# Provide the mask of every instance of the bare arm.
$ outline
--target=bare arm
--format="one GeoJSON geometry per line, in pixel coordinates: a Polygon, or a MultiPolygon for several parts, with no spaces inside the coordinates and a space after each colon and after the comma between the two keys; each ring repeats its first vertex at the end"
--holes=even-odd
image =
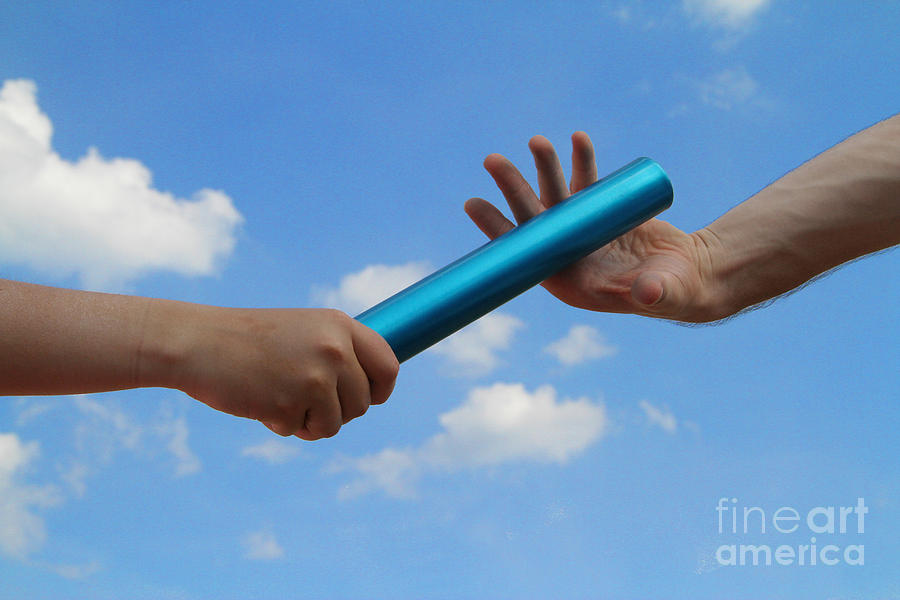
{"type": "Polygon", "coordinates": [[[341,425],[366,412],[369,405],[384,402],[391,393],[399,365],[390,348],[377,334],[339,311],[300,309],[269,310],[225,308],[130,296],[77,291],[0,280],[0,395],[80,394],[143,387],[177,388],[220,411],[261,421],[277,433],[311,439],[334,435],[341,425]]]}
{"type": "Polygon", "coordinates": [[[898,115],[860,132],[789,173],[696,233],[711,250],[714,287],[711,291],[721,299],[714,312],[725,316],[782,294],[845,262],[900,243],[900,119],[898,115]]]}

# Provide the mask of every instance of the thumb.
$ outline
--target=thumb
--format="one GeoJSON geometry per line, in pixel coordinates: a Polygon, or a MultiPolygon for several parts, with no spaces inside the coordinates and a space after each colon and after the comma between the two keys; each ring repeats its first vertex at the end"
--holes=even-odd
{"type": "Polygon", "coordinates": [[[647,308],[653,308],[653,312],[673,316],[684,303],[686,294],[683,283],[673,273],[657,271],[647,271],[642,273],[637,277],[632,285],[631,292],[632,298],[640,305],[647,308]]]}

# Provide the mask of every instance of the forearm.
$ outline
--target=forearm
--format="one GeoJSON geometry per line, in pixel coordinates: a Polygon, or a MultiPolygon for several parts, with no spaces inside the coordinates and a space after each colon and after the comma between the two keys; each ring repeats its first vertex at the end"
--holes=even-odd
{"type": "Polygon", "coordinates": [[[194,305],[139,297],[78,291],[0,280],[0,395],[31,395],[88,393],[148,386],[173,386],[180,332],[184,331],[184,319],[194,305]]]}
{"type": "Polygon", "coordinates": [[[773,183],[696,234],[703,239],[710,255],[712,295],[716,298],[715,318],[722,318],[791,290],[819,274],[850,260],[900,243],[900,118],[899,114],[861,132],[825,152],[773,183]]]}
{"type": "Polygon", "coordinates": [[[340,311],[321,309],[238,309],[146,298],[51,288],[0,279],[0,395],[55,395],[100,392],[142,387],[165,387],[178,389],[218,410],[263,422],[276,433],[314,440],[336,434],[341,425],[365,413],[370,404],[382,404],[391,393],[399,365],[389,345],[378,334],[340,311]]]}

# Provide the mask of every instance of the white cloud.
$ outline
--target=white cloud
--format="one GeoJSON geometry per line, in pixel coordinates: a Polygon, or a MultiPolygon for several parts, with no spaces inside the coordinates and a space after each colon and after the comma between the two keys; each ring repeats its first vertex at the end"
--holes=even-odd
{"type": "Polygon", "coordinates": [[[76,446],[82,456],[62,475],[79,496],[84,494],[84,480],[100,465],[109,463],[119,450],[126,450],[140,454],[152,453],[156,448],[164,447],[174,459],[174,476],[181,477],[201,471],[202,463],[188,445],[189,427],[184,417],[173,417],[164,410],[154,423],[139,424],[114,404],[113,400],[103,402],[90,396],[83,395],[73,397],[76,408],[88,418],[76,425],[76,446]]]}
{"type": "Polygon", "coordinates": [[[244,447],[241,452],[241,455],[262,460],[271,464],[283,464],[298,456],[300,452],[298,445],[285,440],[274,439],[270,439],[255,445],[244,447]]]}
{"type": "Polygon", "coordinates": [[[141,427],[135,424],[126,414],[111,403],[105,403],[85,395],[73,397],[74,404],[82,414],[89,417],[76,428],[76,436],[79,449],[89,451],[103,462],[107,462],[119,446],[132,450],[138,449],[144,432],[141,427]]]}
{"type": "Polygon", "coordinates": [[[58,402],[51,400],[38,400],[34,398],[17,398],[15,404],[17,409],[16,426],[21,427],[25,426],[31,421],[49,412],[58,406],[58,402]]]}
{"type": "Polygon", "coordinates": [[[409,497],[415,495],[415,481],[423,472],[494,466],[509,462],[565,463],[602,437],[608,429],[608,420],[604,406],[584,398],[558,400],[556,390],[547,384],[530,393],[522,384],[498,384],[473,389],[462,406],[439,416],[443,430],[417,448],[400,449],[388,448],[376,454],[336,462],[331,469],[335,471],[352,471],[356,477],[339,491],[339,497],[346,498],[377,490],[394,497],[409,497]]]}
{"type": "Polygon", "coordinates": [[[643,400],[639,403],[646,416],[649,423],[659,427],[668,433],[673,434],[677,431],[678,423],[675,417],[668,408],[659,408],[644,400],[643,400]]]}
{"type": "Polygon", "coordinates": [[[462,406],[439,417],[445,431],[431,439],[426,450],[429,461],[452,467],[492,465],[513,460],[565,463],[571,456],[581,452],[605,431],[607,424],[606,414],[602,405],[593,403],[586,398],[557,400],[555,389],[549,385],[541,386],[531,393],[521,384],[498,384],[474,389],[462,406]]]}
{"type": "Polygon", "coordinates": [[[723,110],[730,110],[738,106],[755,105],[763,105],[767,103],[760,93],[760,87],[757,81],[743,67],[724,70],[698,82],[697,87],[700,99],[704,104],[723,110]]]}
{"type": "Polygon", "coordinates": [[[631,21],[632,17],[631,9],[627,6],[623,5],[612,11],[612,15],[620,21],[624,23],[631,21]]]}
{"type": "Polygon", "coordinates": [[[689,13],[709,25],[731,29],[741,28],[752,22],[753,18],[770,4],[770,0],[683,0],[683,7],[689,13]]]}
{"type": "Polygon", "coordinates": [[[435,345],[430,350],[447,358],[454,366],[458,374],[470,376],[478,376],[486,374],[501,364],[496,351],[508,349],[516,332],[525,326],[522,321],[510,315],[499,313],[490,313],[435,345]]]}
{"type": "MultiPolygon", "coordinates": [[[[73,420],[74,451],[68,457],[58,456],[57,470],[62,489],[54,485],[25,484],[23,476],[39,456],[38,442],[23,443],[15,433],[0,433],[0,553],[21,559],[40,548],[47,538],[44,521],[35,509],[61,504],[66,496],[82,497],[86,494],[88,481],[115,458],[119,452],[128,451],[146,458],[157,456],[159,448],[164,448],[175,460],[173,474],[179,477],[199,472],[201,463],[188,444],[189,430],[184,417],[175,418],[165,413],[151,422],[139,424],[116,405],[114,400],[103,401],[84,395],[65,397],[39,403],[41,410],[35,410],[25,401],[17,403],[23,423],[30,424],[62,406],[81,417],[73,420]]],[[[100,568],[96,562],[80,565],[43,565],[48,569],[68,578],[88,577],[100,568]]]]}
{"type": "Polygon", "coordinates": [[[426,262],[412,262],[401,265],[386,265],[380,264],[370,265],[361,270],[344,276],[341,280],[337,288],[325,287],[313,290],[313,301],[323,306],[340,309],[353,316],[371,307],[428,275],[432,270],[426,262]]]}
{"type": "Polygon", "coordinates": [[[266,529],[249,533],[244,537],[245,558],[252,560],[276,560],[284,557],[284,551],[272,532],[266,529]]]}
{"type": "Polygon", "coordinates": [[[36,103],[36,85],[30,80],[6,80],[0,90],[0,262],[19,264],[56,276],[78,275],[86,286],[94,288],[117,288],[150,271],[170,271],[189,276],[210,274],[233,249],[235,227],[243,220],[227,195],[220,191],[202,188],[188,201],[153,188],[150,170],[137,160],[124,158],[104,159],[94,147],[74,163],[60,157],[51,144],[53,125],[36,103]]]}
{"type": "Polygon", "coordinates": [[[687,88],[693,97],[688,101],[677,104],[666,113],[668,117],[677,117],[690,113],[698,104],[724,111],[741,111],[745,114],[752,113],[770,113],[777,110],[778,102],[765,91],[756,79],[742,65],[714,73],[702,79],[682,76],[676,76],[687,88]]]}
{"type": "Polygon", "coordinates": [[[56,489],[51,486],[35,486],[22,482],[23,475],[39,455],[39,447],[37,442],[22,443],[15,433],[0,433],[0,553],[15,558],[22,559],[42,546],[46,538],[46,532],[44,522],[41,516],[35,512],[36,508],[52,506],[59,503],[60,499],[56,489]]]}
{"type": "Polygon", "coordinates": [[[416,496],[415,481],[425,465],[419,451],[415,449],[402,449],[386,448],[377,453],[356,458],[352,458],[336,461],[331,467],[332,472],[353,471],[357,477],[343,486],[338,493],[339,498],[344,499],[354,497],[377,490],[382,491],[389,496],[396,498],[411,498],[416,496]]]}
{"type": "Polygon", "coordinates": [[[616,354],[617,348],[607,343],[601,334],[595,328],[585,325],[576,325],[571,328],[566,336],[549,344],[543,351],[556,357],[561,364],[568,366],[579,364],[590,360],[608,357],[616,354]]]}
{"type": "Polygon", "coordinates": [[[175,460],[175,476],[180,477],[193,474],[201,471],[201,462],[188,445],[189,429],[183,416],[158,426],[160,435],[170,438],[166,447],[175,460]]]}
{"type": "Polygon", "coordinates": [[[176,477],[183,477],[199,472],[203,465],[189,445],[189,425],[183,416],[174,416],[165,407],[154,417],[137,419],[125,412],[112,395],[101,399],[86,395],[60,397],[39,403],[40,410],[33,410],[30,399],[23,399],[18,403],[19,421],[29,425],[53,411],[64,410],[73,411],[79,418],[67,418],[71,423],[74,445],[73,451],[67,456],[60,455],[57,465],[60,480],[70,495],[80,498],[86,494],[90,479],[115,460],[119,453],[128,452],[150,461],[165,453],[172,459],[172,474],[176,477]]]}
{"type": "Polygon", "coordinates": [[[66,469],[60,469],[60,477],[65,484],[69,487],[76,497],[83,497],[87,489],[87,480],[91,473],[90,467],[86,464],[80,461],[76,461],[71,463],[66,469]]]}
{"type": "Polygon", "coordinates": [[[57,574],[65,578],[75,580],[84,579],[100,571],[102,567],[98,561],[92,561],[88,563],[80,565],[65,564],[55,565],[48,565],[48,568],[57,574]]]}

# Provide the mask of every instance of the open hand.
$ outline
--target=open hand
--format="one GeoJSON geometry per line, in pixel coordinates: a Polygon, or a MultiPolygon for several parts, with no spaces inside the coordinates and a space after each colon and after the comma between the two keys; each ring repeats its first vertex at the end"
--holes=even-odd
{"type": "MultiPolygon", "coordinates": [[[[711,276],[710,245],[717,242],[700,231],[690,235],[659,219],[652,219],[544,281],[542,285],[559,299],[575,307],[604,312],[631,313],[684,321],[701,322],[719,318],[713,309],[709,283],[711,276]]],[[[528,142],[536,164],[540,194],[539,198],[517,168],[503,156],[491,153],[483,163],[503,194],[519,225],[598,180],[593,147],[587,134],[579,131],[573,135],[572,178],[567,186],[561,164],[551,143],[542,136],[536,136],[528,142]]],[[[516,227],[494,206],[481,198],[473,198],[465,203],[466,213],[491,240],[516,227]]]]}

